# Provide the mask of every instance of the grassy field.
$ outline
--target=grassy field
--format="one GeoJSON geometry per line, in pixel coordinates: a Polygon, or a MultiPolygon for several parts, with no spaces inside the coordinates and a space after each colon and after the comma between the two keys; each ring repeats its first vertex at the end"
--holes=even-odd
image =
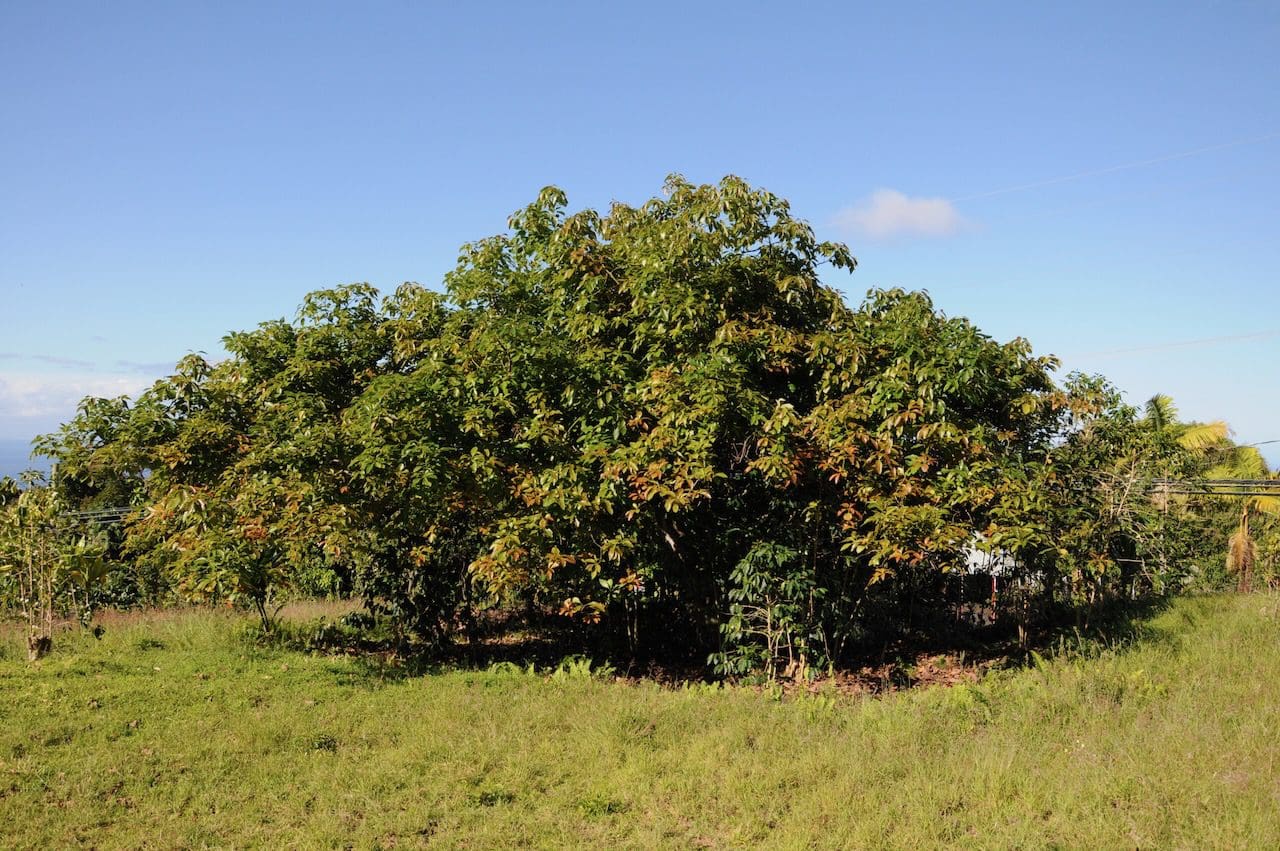
{"type": "Polygon", "coordinates": [[[676,690],[586,674],[580,665],[550,676],[509,668],[407,676],[345,658],[257,648],[244,641],[245,619],[211,612],[182,612],[115,620],[100,641],[86,634],[64,636],[55,654],[35,666],[22,661],[15,640],[0,645],[0,845],[31,848],[322,847],[883,847],[1280,848],[1280,622],[1273,597],[1183,599],[1145,623],[1140,639],[1094,652],[1065,652],[1027,669],[992,674],[976,685],[923,689],[876,698],[810,697],[780,699],[750,690],[700,686],[676,690]]]}

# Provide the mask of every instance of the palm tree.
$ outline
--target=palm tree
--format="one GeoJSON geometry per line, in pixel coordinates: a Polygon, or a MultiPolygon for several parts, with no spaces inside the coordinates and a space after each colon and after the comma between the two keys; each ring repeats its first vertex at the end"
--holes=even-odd
{"type": "MultiPolygon", "coordinates": [[[[1257,548],[1251,533],[1251,517],[1259,513],[1280,517],[1280,496],[1254,493],[1240,498],[1240,517],[1237,527],[1228,540],[1226,563],[1227,571],[1237,576],[1238,589],[1243,592],[1252,591],[1252,576],[1257,557],[1257,548]]],[[[1222,447],[1228,456],[1205,473],[1207,479],[1235,479],[1258,481],[1277,478],[1268,468],[1265,460],[1255,446],[1230,446],[1222,447]]]]}
{"type": "MultiPolygon", "coordinates": [[[[1276,478],[1255,446],[1236,446],[1229,439],[1230,430],[1225,422],[1185,423],[1179,421],[1177,410],[1169,396],[1158,393],[1145,403],[1143,423],[1157,433],[1173,439],[1179,446],[1212,465],[1202,474],[1205,479],[1235,479],[1257,481],[1276,478]]],[[[1229,573],[1237,577],[1238,589],[1243,592],[1252,590],[1253,573],[1259,552],[1252,536],[1251,519],[1258,514],[1280,516],[1280,496],[1252,494],[1239,497],[1239,520],[1228,540],[1226,566],[1229,573]]]]}
{"type": "MultiPolygon", "coordinates": [[[[1154,434],[1163,443],[1170,441],[1201,463],[1209,450],[1228,442],[1230,430],[1226,422],[1218,421],[1206,423],[1185,423],[1180,421],[1178,411],[1171,397],[1164,394],[1156,394],[1146,401],[1144,408],[1144,417],[1137,422],[1154,434]]],[[[1167,487],[1153,491],[1152,498],[1162,510],[1168,510],[1170,498],[1167,487]]]]}
{"type": "Polygon", "coordinates": [[[1157,433],[1165,435],[1171,438],[1184,448],[1194,453],[1201,453],[1228,440],[1230,429],[1224,421],[1216,421],[1208,423],[1184,423],[1178,420],[1178,412],[1171,397],[1163,394],[1156,394],[1145,403],[1143,423],[1157,433]]]}

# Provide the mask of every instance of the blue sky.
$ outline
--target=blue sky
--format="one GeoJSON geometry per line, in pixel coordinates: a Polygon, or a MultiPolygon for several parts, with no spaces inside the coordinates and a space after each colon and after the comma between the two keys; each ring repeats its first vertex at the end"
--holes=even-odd
{"type": "Polygon", "coordinates": [[[1023,336],[1073,369],[1105,373],[1137,402],[1158,391],[1173,395],[1186,417],[1227,420],[1246,443],[1280,438],[1280,96],[1280,3],[880,4],[645,4],[193,3],[175,4],[5,4],[0,16],[0,439],[26,439],[68,417],[81,394],[136,391],[189,349],[219,354],[222,334],[291,313],[307,290],[363,279],[388,290],[406,279],[437,285],[463,242],[501,231],[507,215],[552,182],[566,189],[573,207],[644,201],[672,171],[703,182],[734,172],[783,196],[825,237],[847,240],[861,264],[855,275],[828,281],[855,299],[873,285],[928,289],[945,312],[966,315],[998,339],[1023,336]]]}

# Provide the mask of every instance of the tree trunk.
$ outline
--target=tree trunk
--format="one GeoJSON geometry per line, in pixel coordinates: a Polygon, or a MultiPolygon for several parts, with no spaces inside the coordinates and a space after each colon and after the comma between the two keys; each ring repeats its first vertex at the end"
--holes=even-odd
{"type": "Polygon", "coordinates": [[[46,655],[52,650],[52,641],[50,636],[46,635],[29,635],[27,643],[28,657],[28,661],[34,662],[46,655]]]}
{"type": "Polygon", "coordinates": [[[267,612],[265,597],[254,596],[254,604],[260,619],[264,635],[270,634],[272,630],[271,620],[267,612]]]}

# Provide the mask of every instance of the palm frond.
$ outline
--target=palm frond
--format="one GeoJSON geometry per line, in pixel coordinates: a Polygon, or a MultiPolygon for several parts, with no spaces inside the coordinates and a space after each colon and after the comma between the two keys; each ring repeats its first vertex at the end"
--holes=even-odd
{"type": "Polygon", "coordinates": [[[1255,446],[1229,446],[1224,448],[1228,453],[1226,459],[1205,470],[1204,477],[1212,479],[1259,479],[1270,478],[1271,474],[1264,458],[1255,446]]]}
{"type": "Polygon", "coordinates": [[[1145,418],[1155,431],[1163,431],[1177,421],[1178,412],[1171,397],[1164,394],[1155,394],[1144,404],[1145,418]]]}
{"type": "Polygon", "coordinates": [[[1180,446],[1191,451],[1201,451],[1221,443],[1227,439],[1230,431],[1228,425],[1222,421],[1190,424],[1184,427],[1177,437],[1177,441],[1180,446]]]}
{"type": "Polygon", "coordinates": [[[1235,478],[1260,479],[1269,477],[1269,471],[1265,460],[1261,453],[1256,447],[1248,446],[1236,447],[1232,454],[1232,464],[1238,472],[1235,478]]]}
{"type": "Polygon", "coordinates": [[[1250,498],[1249,505],[1251,509],[1263,514],[1274,516],[1280,516],[1280,496],[1275,496],[1268,495],[1264,496],[1254,496],[1250,498]]]}

